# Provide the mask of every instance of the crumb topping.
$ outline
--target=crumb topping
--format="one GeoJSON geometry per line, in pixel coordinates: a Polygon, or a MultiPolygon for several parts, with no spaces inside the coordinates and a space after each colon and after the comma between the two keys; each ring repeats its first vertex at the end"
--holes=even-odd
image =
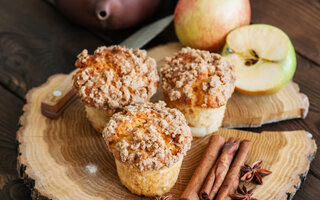
{"type": "Polygon", "coordinates": [[[126,47],[114,46],[107,47],[103,46],[96,49],[93,55],[89,55],[87,50],[83,50],[78,56],[78,59],[75,64],[76,67],[80,68],[74,76],[73,79],[73,85],[83,102],[90,106],[106,110],[114,110],[130,104],[140,103],[150,99],[151,97],[156,91],[158,85],[159,77],[156,66],[156,61],[148,56],[146,50],[134,50],[126,47]]]}
{"type": "Polygon", "coordinates": [[[152,170],[158,170],[165,166],[168,167],[177,162],[184,156],[191,146],[192,137],[190,129],[187,124],[184,116],[180,111],[166,107],[164,101],[160,101],[157,103],[151,103],[149,102],[141,104],[127,106],[120,112],[113,115],[103,132],[103,136],[110,150],[119,161],[125,162],[141,171],[152,170]]]}
{"type": "Polygon", "coordinates": [[[231,96],[234,90],[236,77],[234,68],[227,60],[218,54],[212,53],[208,51],[198,50],[188,47],[183,49],[173,56],[166,58],[166,62],[161,69],[161,72],[163,76],[162,86],[166,99],[196,106],[213,108],[223,106],[231,96]]]}

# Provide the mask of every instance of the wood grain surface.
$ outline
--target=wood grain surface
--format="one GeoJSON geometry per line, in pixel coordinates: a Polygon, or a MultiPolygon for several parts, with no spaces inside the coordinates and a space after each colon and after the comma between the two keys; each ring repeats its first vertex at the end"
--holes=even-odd
{"type": "Polygon", "coordinates": [[[52,7],[44,1],[34,0],[27,1],[19,0],[14,3],[10,1],[0,0],[0,53],[1,67],[0,82],[5,85],[11,90],[20,96],[23,97],[30,88],[41,83],[45,82],[48,76],[54,73],[65,73],[69,72],[74,68],[75,56],[85,48],[93,50],[98,46],[111,44],[96,37],[92,37],[90,32],[69,22],[52,7]],[[33,9],[23,9],[31,6],[33,9]]]}
{"type": "MultiPolygon", "coordinates": [[[[30,192],[18,178],[15,167],[17,153],[15,135],[18,128],[17,121],[20,115],[25,95],[28,89],[42,84],[51,75],[57,73],[68,73],[72,70],[76,55],[83,47],[92,50],[101,45],[115,44],[121,41],[136,30],[135,28],[129,30],[116,32],[96,33],[73,24],[66,19],[53,7],[42,0],[18,0],[12,1],[0,0],[0,91],[1,96],[0,115],[0,180],[2,188],[0,186],[0,200],[28,200],[30,192]]],[[[281,0],[251,0],[252,10],[252,23],[269,23],[280,27],[291,37],[297,52],[298,67],[293,80],[299,84],[301,92],[309,96],[310,108],[307,117],[303,120],[299,119],[264,125],[260,128],[244,129],[256,132],[267,131],[306,130],[313,133],[315,139],[320,145],[320,71],[319,50],[320,44],[319,39],[320,31],[319,16],[318,12],[320,2],[316,0],[281,0]]],[[[320,157],[318,153],[312,164],[308,177],[295,196],[294,200],[317,200],[320,195],[320,157]]],[[[168,28],[148,44],[145,48],[150,48],[158,44],[177,41],[172,23],[168,28]]],[[[158,12],[164,14],[172,12],[174,2],[164,6],[164,11],[158,12]]]]}
{"type": "Polygon", "coordinates": [[[8,181],[17,176],[17,171],[14,169],[16,164],[16,159],[13,159],[13,156],[18,154],[16,152],[17,143],[15,140],[15,135],[11,134],[14,131],[18,131],[18,125],[17,127],[19,117],[17,117],[15,113],[20,113],[20,109],[25,102],[23,100],[15,98],[15,96],[2,88],[0,88],[0,96],[6,96],[6,99],[0,97],[0,113],[4,116],[0,118],[0,145],[1,143],[0,150],[0,188],[2,188],[8,181]],[[8,110],[8,107],[13,109],[8,110]],[[16,123],[9,123],[14,121],[16,123]]]}
{"type": "MultiPolygon", "coordinates": [[[[126,188],[122,186],[118,178],[112,154],[108,151],[102,136],[94,130],[86,118],[83,104],[78,99],[58,120],[51,120],[45,117],[41,113],[40,105],[48,90],[51,90],[67,76],[65,75],[55,75],[50,78],[48,82],[37,88],[32,89],[27,95],[27,103],[24,107],[24,114],[20,119],[21,127],[18,132],[17,138],[19,142],[18,170],[25,181],[31,189],[31,195],[33,199],[43,198],[54,199],[136,199],[143,198],[131,194],[126,188]]],[[[317,148],[311,134],[305,131],[277,132],[264,132],[260,134],[230,129],[220,129],[217,133],[227,138],[232,137],[252,140],[253,146],[248,156],[247,163],[251,163],[260,159],[264,160],[264,167],[274,172],[264,179],[264,185],[255,187],[255,197],[261,200],[277,199],[292,199],[301,182],[306,176],[309,169],[310,162],[314,157],[317,148]]],[[[191,149],[185,158],[176,184],[170,192],[177,200],[200,161],[201,156],[206,147],[209,137],[194,139],[191,149]]]]}
{"type": "Polygon", "coordinates": [[[2,87],[0,87],[0,126],[0,200],[15,199],[20,199],[18,200],[28,199],[30,195],[30,190],[25,187],[22,180],[18,179],[18,174],[16,169],[17,161],[15,158],[17,155],[17,149],[18,143],[15,139],[16,135],[11,133],[18,130],[19,116],[17,115],[18,113],[22,114],[21,109],[25,102],[25,101],[17,97],[13,94],[6,90],[2,87]]]}
{"type": "Polygon", "coordinates": [[[296,50],[298,52],[305,57],[319,64],[320,62],[320,46],[314,44],[320,44],[320,36],[319,38],[320,30],[319,22],[320,20],[320,1],[316,0],[267,0],[269,1],[261,0],[251,0],[252,10],[252,23],[258,23],[271,24],[276,26],[280,28],[288,34],[291,39],[296,50]]]}

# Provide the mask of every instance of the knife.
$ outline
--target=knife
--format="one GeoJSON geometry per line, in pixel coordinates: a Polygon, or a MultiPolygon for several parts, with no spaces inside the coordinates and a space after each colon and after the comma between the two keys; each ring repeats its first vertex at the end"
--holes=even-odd
{"type": "MultiPolygon", "coordinates": [[[[77,69],[69,74],[64,80],[53,89],[48,92],[45,96],[41,103],[41,110],[42,114],[48,117],[48,118],[55,119],[59,117],[77,97],[72,87],[72,78],[75,73],[77,69]]],[[[170,15],[143,27],[123,41],[119,45],[123,46],[127,46],[134,49],[140,48],[146,44],[162,31],[170,24],[173,19],[173,15],[170,15]]]]}

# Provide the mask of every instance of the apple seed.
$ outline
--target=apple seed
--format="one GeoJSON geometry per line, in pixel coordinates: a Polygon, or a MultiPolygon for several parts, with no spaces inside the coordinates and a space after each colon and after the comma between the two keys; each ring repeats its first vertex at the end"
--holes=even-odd
{"type": "Polygon", "coordinates": [[[245,61],[245,65],[247,66],[251,66],[255,64],[260,60],[256,59],[248,59],[245,61]]]}
{"type": "Polygon", "coordinates": [[[260,58],[259,57],[255,50],[251,49],[250,52],[250,54],[256,58],[260,58]]]}

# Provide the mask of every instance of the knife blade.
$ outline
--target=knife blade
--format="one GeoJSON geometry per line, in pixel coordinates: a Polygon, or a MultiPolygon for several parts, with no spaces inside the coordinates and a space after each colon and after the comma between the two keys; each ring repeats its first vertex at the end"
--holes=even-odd
{"type": "Polygon", "coordinates": [[[170,24],[173,19],[173,15],[169,15],[169,16],[162,18],[155,22],[144,27],[143,27],[132,35],[120,43],[121,46],[127,46],[134,49],[140,48],[146,44],[162,31],[163,31],[165,27],[166,27],[170,24]]]}
{"type": "MultiPolygon", "coordinates": [[[[53,89],[48,92],[45,96],[41,103],[41,113],[49,118],[54,119],[58,118],[72,103],[76,98],[75,92],[72,88],[72,77],[75,73],[77,69],[72,72],[59,84],[53,89]]],[[[119,45],[123,46],[127,46],[134,49],[143,47],[146,44],[167,27],[171,23],[173,19],[173,15],[170,15],[143,27],[123,41],[119,45]]]]}

